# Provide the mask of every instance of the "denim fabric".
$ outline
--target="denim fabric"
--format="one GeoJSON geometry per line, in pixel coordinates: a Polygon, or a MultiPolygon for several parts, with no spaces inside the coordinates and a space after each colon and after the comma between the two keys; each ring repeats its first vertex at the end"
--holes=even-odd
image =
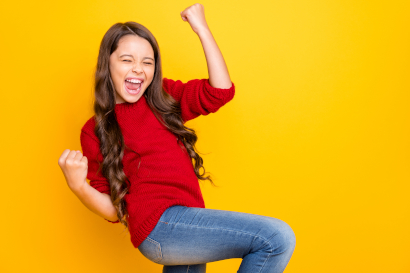
{"type": "Polygon", "coordinates": [[[294,251],[296,240],[294,232],[288,224],[281,220],[271,217],[247,213],[203,208],[182,206],[176,205],[165,210],[154,229],[138,248],[143,255],[153,262],[164,265],[162,273],[201,273],[206,272],[206,263],[233,258],[243,258],[237,273],[278,273],[284,271],[294,251]]]}

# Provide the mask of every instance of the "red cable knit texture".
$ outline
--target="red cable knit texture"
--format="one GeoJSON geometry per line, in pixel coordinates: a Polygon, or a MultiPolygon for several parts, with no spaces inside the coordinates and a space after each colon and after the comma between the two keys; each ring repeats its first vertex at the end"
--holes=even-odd
{"type": "MultiPolygon", "coordinates": [[[[136,249],[141,244],[154,228],[162,214],[168,207],[178,205],[206,208],[192,162],[183,144],[175,135],[159,122],[148,105],[144,95],[137,102],[133,103],[124,102],[115,106],[115,113],[124,138],[125,143],[131,150],[125,149],[122,162],[124,172],[131,183],[129,191],[124,198],[126,202],[129,215],[129,230],[132,244],[136,249]]],[[[181,104],[181,115],[184,122],[209,113],[214,113],[234,97],[235,91],[234,83],[229,89],[214,88],[210,85],[208,79],[197,79],[191,80],[186,83],[163,78],[163,89],[181,104]]],[[[88,170],[87,179],[90,180],[90,185],[102,193],[111,194],[109,183],[98,170],[99,162],[103,162],[99,140],[94,133],[95,121],[93,115],[82,128],[80,138],[83,154],[88,160],[88,170]]],[[[119,221],[113,222],[106,219],[110,223],[119,223],[119,221]]]]}

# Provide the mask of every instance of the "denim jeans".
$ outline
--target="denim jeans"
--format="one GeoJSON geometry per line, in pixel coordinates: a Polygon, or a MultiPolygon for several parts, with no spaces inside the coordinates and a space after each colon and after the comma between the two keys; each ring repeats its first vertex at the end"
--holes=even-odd
{"type": "Polygon", "coordinates": [[[271,217],[247,213],[203,208],[180,206],[170,206],[162,215],[155,227],[138,248],[141,253],[152,262],[163,265],[163,273],[201,273],[206,272],[206,263],[233,258],[243,258],[237,273],[278,273],[284,271],[293,253],[296,242],[295,234],[289,225],[284,221],[271,217]]]}

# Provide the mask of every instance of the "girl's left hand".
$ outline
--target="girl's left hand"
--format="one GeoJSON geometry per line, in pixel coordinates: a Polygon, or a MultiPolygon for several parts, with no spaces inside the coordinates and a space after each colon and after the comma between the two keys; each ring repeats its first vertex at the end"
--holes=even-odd
{"type": "Polygon", "coordinates": [[[197,3],[187,8],[183,11],[180,13],[183,21],[188,21],[191,27],[196,34],[205,29],[209,29],[209,28],[206,22],[204,12],[204,8],[202,4],[197,3]]]}

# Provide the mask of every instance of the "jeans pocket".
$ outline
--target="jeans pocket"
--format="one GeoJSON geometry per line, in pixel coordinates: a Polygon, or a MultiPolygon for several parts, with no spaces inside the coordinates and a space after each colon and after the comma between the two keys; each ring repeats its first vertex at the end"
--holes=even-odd
{"type": "Polygon", "coordinates": [[[140,245],[138,248],[141,253],[148,259],[156,263],[162,259],[162,252],[160,243],[154,240],[149,237],[147,237],[140,245]]]}

